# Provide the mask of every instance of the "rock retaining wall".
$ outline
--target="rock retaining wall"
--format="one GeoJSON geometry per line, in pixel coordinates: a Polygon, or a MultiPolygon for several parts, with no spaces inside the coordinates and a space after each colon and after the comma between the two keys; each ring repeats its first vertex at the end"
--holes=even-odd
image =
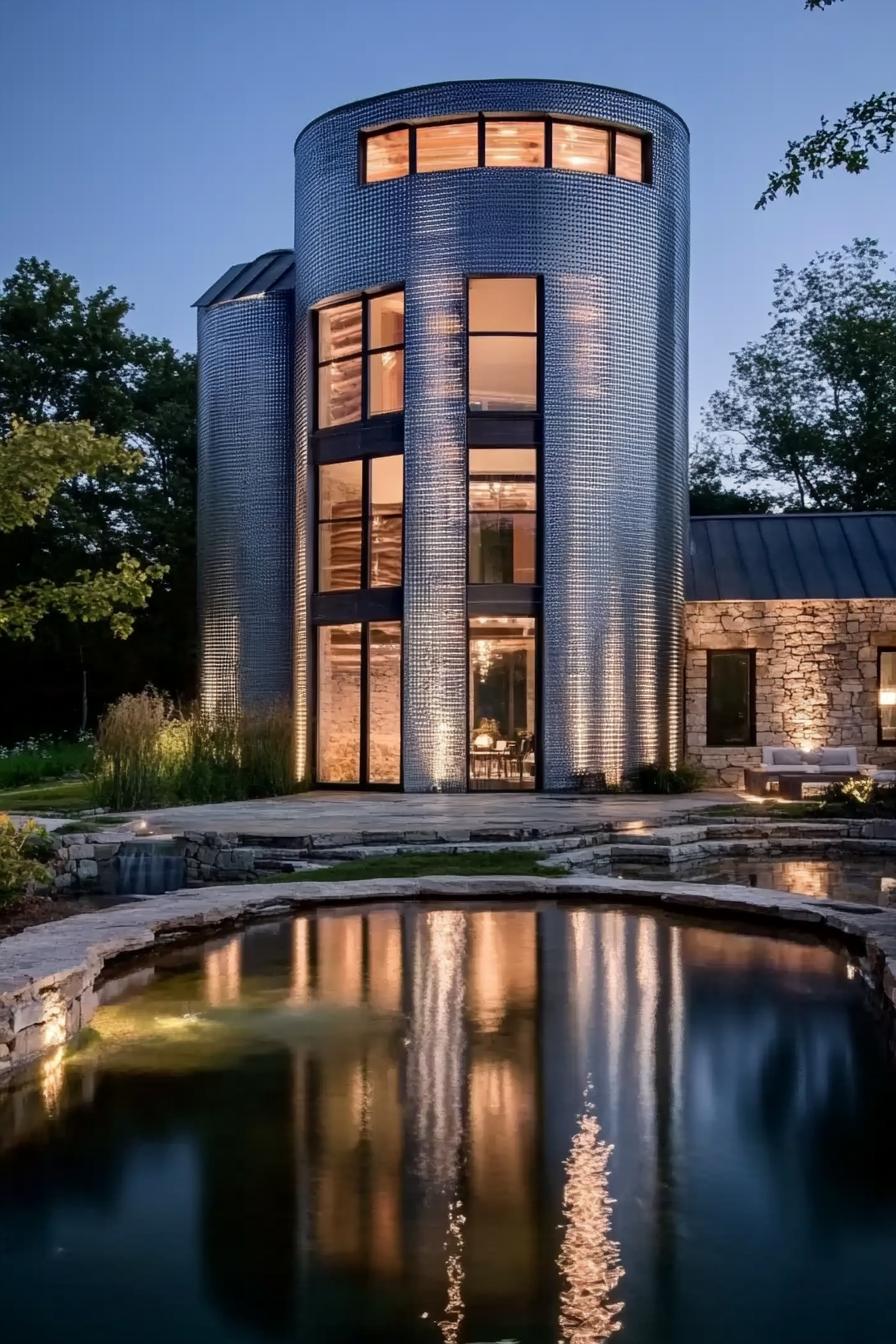
{"type": "Polygon", "coordinates": [[[868,977],[889,1017],[891,1040],[896,1006],[896,911],[865,905],[815,901],[752,888],[578,876],[566,878],[530,877],[436,878],[219,887],[175,893],[46,924],[0,942],[0,1078],[60,1047],[89,1022],[97,1003],[97,982],[103,971],[131,954],[148,954],[178,939],[205,935],[252,920],[290,914],[295,909],[323,904],[420,899],[430,901],[568,899],[604,904],[657,907],[683,913],[758,921],[772,930],[810,932],[843,940],[862,953],[868,977]]]}

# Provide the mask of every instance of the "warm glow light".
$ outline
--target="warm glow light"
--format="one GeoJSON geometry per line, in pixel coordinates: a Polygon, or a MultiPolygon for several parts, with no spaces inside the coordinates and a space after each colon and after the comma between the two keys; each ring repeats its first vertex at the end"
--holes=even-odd
{"type": "Polygon", "coordinates": [[[566,1286],[560,1295],[559,1339],[567,1344],[600,1344],[622,1328],[618,1318],[624,1303],[611,1300],[623,1275],[618,1244],[610,1238],[612,1200],[608,1188],[607,1170],[612,1147],[603,1140],[590,1095],[590,1079],[585,1094],[586,1100],[565,1166],[566,1178],[563,1195],[564,1234],[557,1264],[566,1286]]]}
{"type": "Polygon", "coordinates": [[[882,707],[896,707],[896,689],[884,689],[879,692],[879,705],[882,707]]]}

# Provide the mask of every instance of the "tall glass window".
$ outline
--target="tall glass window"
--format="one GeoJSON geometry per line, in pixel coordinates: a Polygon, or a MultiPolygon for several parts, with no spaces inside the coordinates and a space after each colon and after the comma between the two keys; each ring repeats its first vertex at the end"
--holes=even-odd
{"type": "Polygon", "coordinates": [[[469,280],[468,301],[469,327],[468,346],[468,392],[470,409],[481,411],[536,411],[538,402],[537,388],[538,370],[538,290],[536,277],[480,277],[469,280]]]}
{"type": "Polygon", "coordinates": [[[707,651],[707,746],[738,746],[753,745],[755,738],[755,651],[739,649],[707,651]]]}
{"type": "Polygon", "coordinates": [[[404,290],[394,290],[383,294],[364,296],[317,311],[317,428],[326,429],[352,423],[370,417],[403,410],[404,388],[404,290]]]}
{"type": "Polygon", "coordinates": [[[318,631],[317,697],[317,781],[326,784],[356,784],[360,782],[361,692],[361,624],[319,626],[318,631]]]}
{"type": "Polygon", "coordinates": [[[403,484],[403,454],[370,459],[369,520],[369,587],[396,587],[402,585],[403,484]]]}
{"type": "Polygon", "coordinates": [[[371,623],[368,629],[368,698],[367,771],[368,782],[378,784],[399,784],[401,772],[401,622],[371,623]]]}
{"type": "Polygon", "coordinates": [[[469,725],[470,729],[468,778],[471,789],[530,789],[536,787],[536,652],[535,623],[533,617],[474,617],[469,624],[469,725]]]}
{"type": "Polygon", "coordinates": [[[317,629],[316,779],[320,784],[399,784],[401,767],[401,622],[393,621],[367,624],[321,625],[317,629]]]}
{"type": "Polygon", "coordinates": [[[361,588],[363,509],[363,462],[354,461],[320,465],[318,476],[319,497],[318,502],[318,590],[324,592],[361,588]]]}
{"type": "Polygon", "coordinates": [[[472,448],[469,453],[469,511],[468,530],[469,564],[468,581],[473,584],[533,584],[537,582],[536,551],[536,453],[534,449],[494,449],[472,448]]]}
{"type": "Polygon", "coordinates": [[[896,648],[879,649],[878,680],[879,739],[882,744],[896,744],[896,648]]]}

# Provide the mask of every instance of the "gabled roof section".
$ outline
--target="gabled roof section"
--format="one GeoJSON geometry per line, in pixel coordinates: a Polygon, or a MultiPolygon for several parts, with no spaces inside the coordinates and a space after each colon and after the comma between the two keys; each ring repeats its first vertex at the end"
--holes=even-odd
{"type": "Polygon", "coordinates": [[[292,249],[280,249],[260,254],[254,261],[232,266],[192,305],[201,308],[224,302],[265,294],[275,290],[292,289],[294,285],[294,255],[292,249]]]}
{"type": "Polygon", "coordinates": [[[857,513],[696,516],[690,522],[690,550],[686,567],[686,598],[692,601],[739,600],[896,598],[896,512],[857,513]]]}

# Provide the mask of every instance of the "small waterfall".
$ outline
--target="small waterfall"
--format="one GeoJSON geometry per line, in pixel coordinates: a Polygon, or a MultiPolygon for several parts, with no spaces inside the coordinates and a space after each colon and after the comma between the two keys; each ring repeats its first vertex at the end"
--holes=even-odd
{"type": "Polygon", "coordinates": [[[183,842],[178,840],[147,840],[122,843],[115,860],[115,891],[117,895],[154,895],[177,889],[185,885],[185,859],[183,842]]]}

